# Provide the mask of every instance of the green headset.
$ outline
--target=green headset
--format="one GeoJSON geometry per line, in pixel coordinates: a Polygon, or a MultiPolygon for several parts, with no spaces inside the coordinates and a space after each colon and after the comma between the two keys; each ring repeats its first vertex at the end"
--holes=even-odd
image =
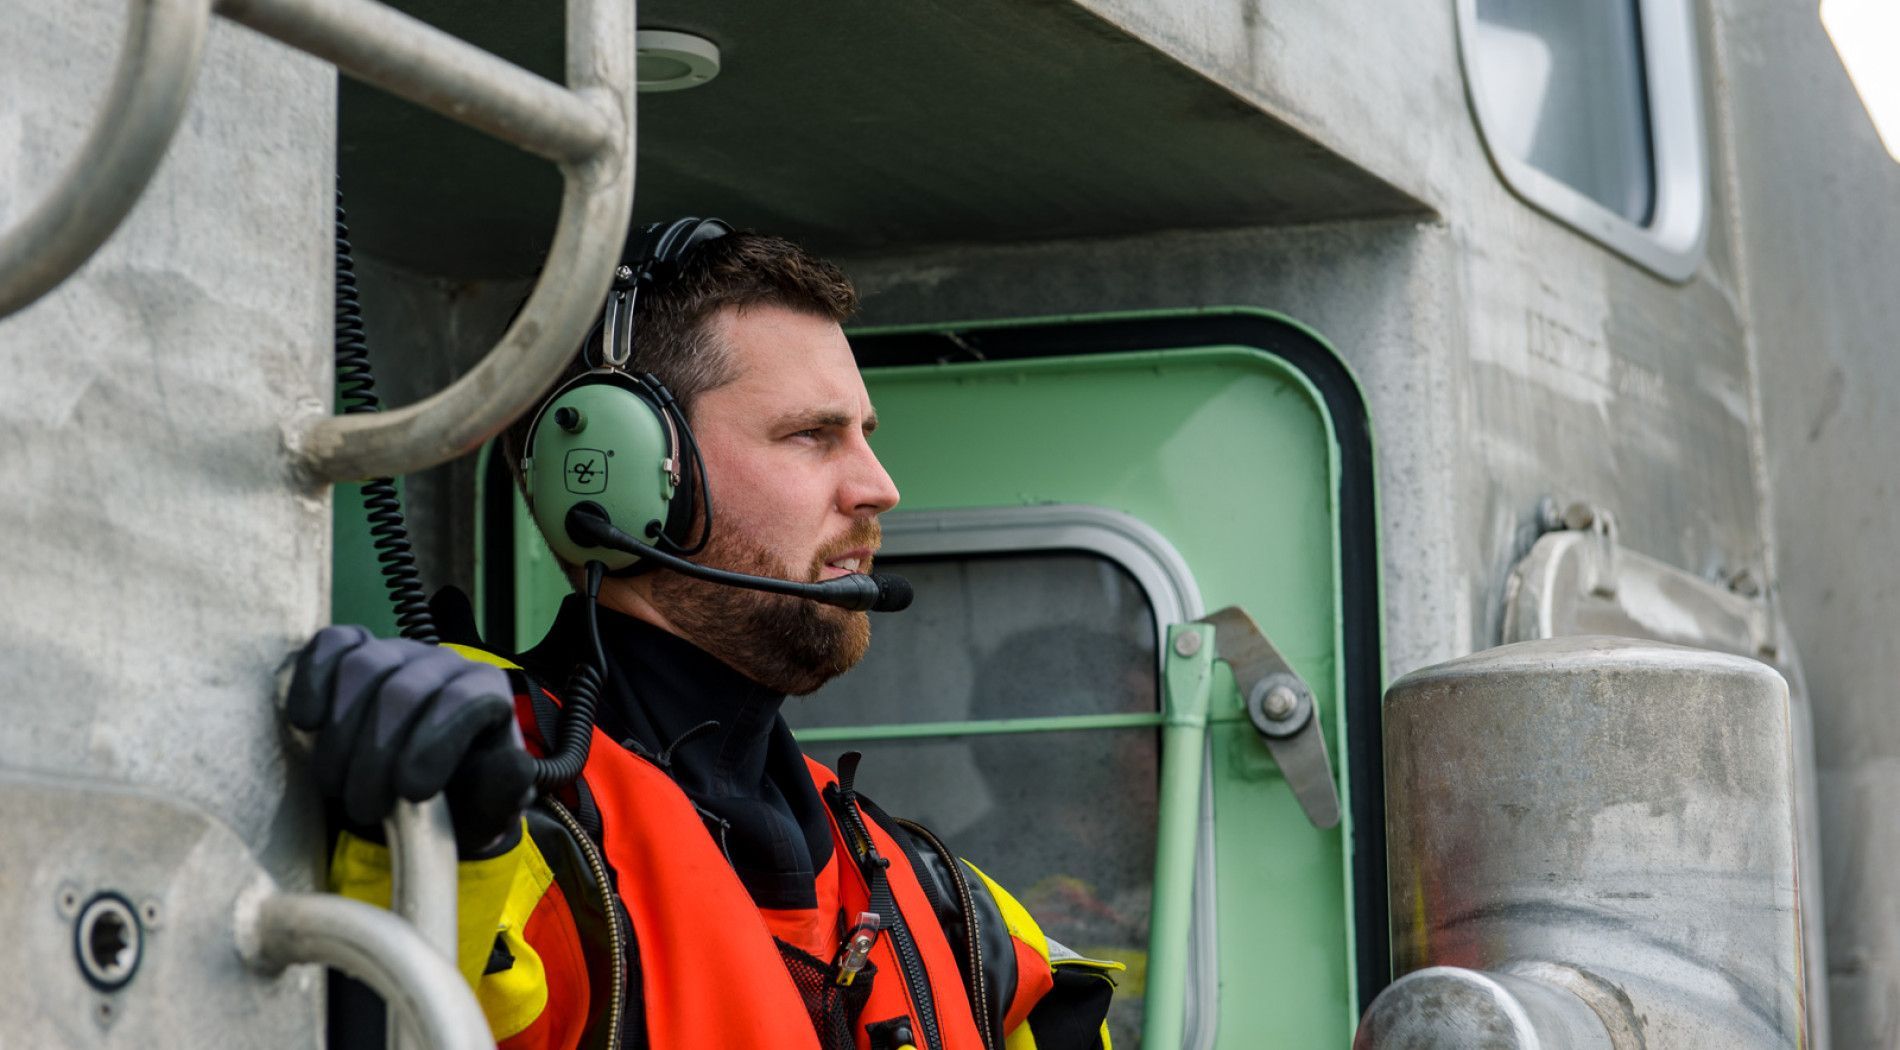
{"type": "Polygon", "coordinates": [[[551,548],[571,565],[599,561],[612,573],[645,569],[641,556],[621,548],[585,545],[570,534],[569,517],[575,508],[588,504],[662,554],[690,557],[702,551],[712,531],[712,510],[703,462],[683,409],[657,376],[628,371],[636,338],[634,318],[639,296],[675,278],[683,261],[702,245],[732,232],[730,225],[714,218],[688,217],[644,227],[630,261],[618,267],[603,314],[581,349],[591,368],[560,386],[537,410],[526,433],[521,464],[531,512],[551,548]],[[696,516],[702,522],[697,537],[689,537],[696,516]]]}

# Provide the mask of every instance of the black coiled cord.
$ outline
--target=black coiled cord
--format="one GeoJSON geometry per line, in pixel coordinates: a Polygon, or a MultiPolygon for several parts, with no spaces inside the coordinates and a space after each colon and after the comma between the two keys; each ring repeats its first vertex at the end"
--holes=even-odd
{"type": "MultiPolygon", "coordinates": [[[[381,572],[395,608],[397,626],[404,637],[431,645],[440,643],[403,517],[400,496],[392,478],[376,478],[362,484],[363,499],[381,572]]],[[[543,793],[566,786],[580,776],[589,754],[596,711],[607,667],[599,636],[596,609],[605,566],[596,560],[586,563],[588,625],[594,661],[578,663],[565,688],[559,742],[549,742],[554,749],[548,757],[535,760],[534,783],[543,793]]],[[[335,211],[335,362],[339,394],[345,414],[375,413],[382,409],[375,389],[340,189],[335,211]]]]}
{"type": "Polygon", "coordinates": [[[592,661],[583,660],[576,665],[567,682],[563,695],[558,742],[550,741],[553,751],[545,758],[537,759],[535,765],[535,786],[544,793],[563,787],[575,780],[583,770],[589,754],[597,707],[607,667],[598,629],[597,608],[599,591],[607,570],[602,562],[591,560],[585,564],[587,633],[592,647],[592,661]]]}
{"type": "MultiPolygon", "coordinates": [[[[403,637],[433,645],[439,641],[402,512],[401,499],[393,479],[384,477],[364,482],[361,490],[379,566],[395,609],[397,627],[403,637]]],[[[334,317],[336,377],[344,414],[359,414],[379,412],[382,406],[375,390],[341,194],[338,190],[335,217],[335,304],[334,317]]]]}

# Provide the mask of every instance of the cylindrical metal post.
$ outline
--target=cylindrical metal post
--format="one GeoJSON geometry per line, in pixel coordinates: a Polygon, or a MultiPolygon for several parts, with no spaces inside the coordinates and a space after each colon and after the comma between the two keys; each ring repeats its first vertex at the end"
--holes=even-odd
{"type": "Polygon", "coordinates": [[[1544,959],[1543,975],[1581,974],[1573,994],[1608,988],[1601,1002],[1585,997],[1609,1025],[1625,1012],[1640,1017],[1645,1050],[1792,1050],[1804,1044],[1801,932],[1788,690],[1778,672],[1754,659],[1604,636],[1511,644],[1413,673],[1391,686],[1385,701],[1386,792],[1395,971],[1450,965],[1492,972],[1544,959]]]}
{"type": "Polygon", "coordinates": [[[1492,1050],[1626,1050],[1615,1044],[1590,1006],[1572,993],[1523,976],[1433,966],[1408,974],[1386,988],[1369,1008],[1353,1042],[1353,1050],[1469,1050],[1475,1046],[1492,1050]]]}

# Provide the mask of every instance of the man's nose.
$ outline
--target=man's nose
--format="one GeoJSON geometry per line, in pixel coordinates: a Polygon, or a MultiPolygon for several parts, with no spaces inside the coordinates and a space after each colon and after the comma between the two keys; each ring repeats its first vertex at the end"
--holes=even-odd
{"type": "Polygon", "coordinates": [[[850,477],[842,493],[843,511],[852,516],[873,516],[884,513],[897,505],[900,495],[896,485],[867,442],[859,436],[852,460],[850,477]]]}

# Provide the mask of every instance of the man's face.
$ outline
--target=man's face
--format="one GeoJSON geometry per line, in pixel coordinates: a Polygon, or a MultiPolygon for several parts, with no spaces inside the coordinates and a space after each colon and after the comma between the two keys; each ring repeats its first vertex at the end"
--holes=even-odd
{"type": "MultiPolygon", "coordinates": [[[[699,561],[715,567],[804,581],[816,581],[869,570],[880,541],[876,517],[897,504],[899,492],[866,441],[877,421],[848,344],[836,322],[768,305],[722,311],[709,320],[715,336],[728,350],[734,379],[697,397],[690,416],[706,467],[714,511],[712,539],[699,561]]],[[[808,693],[856,663],[869,644],[868,616],[801,599],[723,587],[662,572],[653,579],[652,604],[690,639],[758,682],[795,694],[808,693]]]]}

